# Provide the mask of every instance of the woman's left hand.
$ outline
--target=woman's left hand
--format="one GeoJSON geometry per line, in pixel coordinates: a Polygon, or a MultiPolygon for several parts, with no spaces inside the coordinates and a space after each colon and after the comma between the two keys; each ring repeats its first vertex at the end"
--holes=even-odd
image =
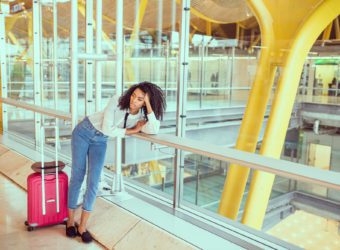
{"type": "Polygon", "coordinates": [[[148,93],[146,93],[144,97],[144,101],[146,106],[150,105],[150,99],[148,93]]]}
{"type": "Polygon", "coordinates": [[[149,114],[153,112],[150,102],[150,98],[148,94],[146,93],[145,97],[144,98],[145,105],[147,109],[147,113],[149,114]]]}

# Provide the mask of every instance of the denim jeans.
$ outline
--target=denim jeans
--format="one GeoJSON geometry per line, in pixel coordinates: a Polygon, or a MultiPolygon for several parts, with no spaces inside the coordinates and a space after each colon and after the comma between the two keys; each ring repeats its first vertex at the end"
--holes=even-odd
{"type": "Polygon", "coordinates": [[[86,172],[86,167],[88,159],[87,185],[82,207],[86,211],[92,211],[95,201],[97,192],[102,169],[104,164],[108,137],[101,132],[94,128],[89,119],[87,117],[76,126],[72,133],[71,148],[72,146],[72,167],[68,195],[68,208],[72,209],[76,209],[79,194],[86,172]]]}

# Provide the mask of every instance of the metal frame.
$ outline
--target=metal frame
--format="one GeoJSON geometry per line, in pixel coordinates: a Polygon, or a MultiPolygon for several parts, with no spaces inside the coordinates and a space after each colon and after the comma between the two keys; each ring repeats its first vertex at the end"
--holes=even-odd
{"type": "MultiPolygon", "coordinates": [[[[185,137],[186,117],[187,86],[188,71],[189,57],[189,46],[190,12],[190,0],[183,0],[182,3],[181,29],[180,30],[180,47],[178,72],[177,89],[178,89],[177,98],[176,125],[177,125],[176,132],[176,136],[180,138],[185,137]]],[[[181,150],[176,149],[175,156],[175,164],[174,188],[173,207],[176,208],[180,206],[183,193],[183,187],[184,161],[184,156],[181,150]]]]}
{"type": "Polygon", "coordinates": [[[70,97],[72,121],[72,129],[77,125],[78,121],[78,112],[77,108],[78,104],[78,0],[72,0],[71,5],[71,35],[70,39],[71,43],[71,93],[70,97]]]}
{"type": "MultiPolygon", "coordinates": [[[[6,104],[35,112],[41,114],[46,115],[52,117],[58,118],[64,120],[72,120],[72,116],[71,114],[60,111],[55,110],[41,107],[42,106],[31,104],[29,104],[25,102],[19,101],[14,100],[10,98],[0,98],[0,102],[4,104],[6,104]]],[[[40,134],[40,129],[39,132],[40,134]]]]}
{"type": "Polygon", "coordinates": [[[233,85],[233,75],[235,60],[235,46],[232,46],[231,51],[231,57],[230,72],[230,76],[229,89],[230,87],[229,92],[229,98],[228,98],[230,103],[232,103],[232,99],[233,85]]]}
{"type": "MultiPolygon", "coordinates": [[[[124,43],[123,24],[123,0],[117,0],[116,3],[116,57],[117,55],[116,62],[116,95],[120,96],[123,91],[123,69],[124,57],[123,52],[124,46],[123,48],[124,43]]],[[[121,171],[122,153],[122,139],[117,137],[115,147],[115,164],[116,168],[115,177],[112,183],[111,193],[116,195],[120,195],[125,194],[123,180],[121,171]]]]}
{"type": "Polygon", "coordinates": [[[53,0],[53,61],[54,89],[54,93],[55,109],[57,109],[58,105],[58,100],[59,96],[58,89],[58,66],[57,60],[58,48],[58,29],[57,25],[58,19],[57,14],[57,0],[53,0]]]}
{"type": "Polygon", "coordinates": [[[188,139],[166,134],[161,134],[156,136],[143,134],[136,134],[134,137],[152,142],[158,144],[164,145],[175,148],[179,150],[187,151],[207,157],[244,166],[252,169],[259,170],[281,176],[287,178],[310,183],[334,189],[340,190],[340,173],[313,168],[306,165],[268,157],[235,149],[225,146],[209,145],[206,143],[201,143],[196,140],[188,139]]]}
{"type": "MultiPolygon", "coordinates": [[[[33,72],[34,94],[34,104],[40,106],[42,105],[43,88],[43,84],[41,58],[42,27],[41,16],[41,1],[33,1],[33,15],[32,19],[33,27],[33,72]]],[[[35,126],[35,144],[37,148],[41,143],[41,138],[40,136],[41,116],[38,112],[34,114],[35,126]]]]}
{"type": "MultiPolygon", "coordinates": [[[[93,107],[93,71],[94,61],[88,58],[85,62],[85,114],[86,116],[92,114],[94,110],[93,107]]],[[[86,3],[86,38],[85,40],[86,54],[93,54],[93,37],[94,39],[93,32],[93,0],[87,0],[86,3]]]]}
{"type": "MultiPolygon", "coordinates": [[[[102,54],[102,0],[97,0],[96,3],[96,51],[97,55],[102,54]]],[[[96,112],[100,111],[101,107],[101,103],[102,97],[101,99],[102,90],[101,86],[102,82],[102,62],[96,60],[95,65],[95,70],[96,74],[95,76],[96,78],[95,83],[96,81],[95,90],[95,110],[96,112]]]]}
{"type": "MultiPolygon", "coordinates": [[[[7,98],[7,89],[8,87],[7,74],[6,51],[7,53],[6,43],[5,22],[5,13],[0,10],[0,49],[1,47],[0,54],[0,60],[1,90],[1,97],[3,98],[7,98]]],[[[7,131],[8,130],[8,126],[7,105],[2,105],[2,127],[3,131],[7,131]]]]}

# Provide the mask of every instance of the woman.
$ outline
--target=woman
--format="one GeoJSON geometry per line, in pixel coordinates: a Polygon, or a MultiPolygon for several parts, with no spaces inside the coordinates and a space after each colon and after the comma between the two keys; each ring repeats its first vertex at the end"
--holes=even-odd
{"type": "Polygon", "coordinates": [[[81,236],[83,242],[88,243],[92,241],[92,237],[86,229],[87,222],[94,205],[100,177],[104,162],[108,137],[121,137],[142,132],[149,134],[158,134],[160,123],[158,119],[162,119],[166,106],[165,98],[161,89],[156,85],[149,82],[143,82],[132,86],[119,98],[114,97],[110,100],[104,111],[96,113],[87,117],[75,127],[72,133],[72,139],[71,143],[72,149],[72,169],[68,195],[68,209],[69,217],[66,227],[66,235],[69,237],[81,236]],[[87,185],[82,206],[82,212],[79,226],[76,229],[74,221],[74,212],[77,206],[77,202],[80,190],[86,171],[86,161],[88,157],[88,166],[87,185]]]}

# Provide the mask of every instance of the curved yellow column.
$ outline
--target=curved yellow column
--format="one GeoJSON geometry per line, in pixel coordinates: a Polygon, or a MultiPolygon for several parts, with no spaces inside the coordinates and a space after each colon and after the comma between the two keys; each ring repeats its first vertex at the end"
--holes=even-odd
{"type": "Polygon", "coordinates": [[[148,4],[148,0],[142,0],[139,4],[138,14],[134,24],[133,30],[131,34],[129,45],[129,47],[126,47],[126,53],[125,57],[126,59],[124,63],[125,65],[126,74],[125,72],[126,81],[131,82],[133,82],[134,85],[136,80],[133,67],[133,62],[131,61],[131,57],[133,53],[135,46],[138,41],[139,33],[138,34],[139,31],[145,15],[146,8],[148,4]]]}
{"type": "Polygon", "coordinates": [[[149,164],[151,174],[154,180],[155,185],[156,184],[160,184],[162,183],[162,179],[161,170],[157,160],[153,160],[155,161],[150,161],[149,164]]]}
{"type": "MultiPolygon", "coordinates": [[[[258,138],[261,128],[268,101],[272,87],[273,81],[275,75],[276,67],[272,65],[272,61],[274,61],[275,55],[274,47],[272,18],[265,6],[259,6],[253,10],[253,11],[259,22],[261,30],[261,44],[262,48],[258,66],[253,85],[249,96],[247,105],[237,141],[236,145],[236,149],[251,152],[255,151],[258,138]]],[[[236,219],[242,199],[249,173],[249,168],[243,167],[232,163],[229,168],[223,191],[221,195],[221,200],[219,206],[218,212],[223,215],[232,219],[236,219]]]]}
{"type": "MultiPolygon", "coordinates": [[[[305,59],[312,46],[319,35],[329,24],[334,19],[340,14],[340,4],[339,0],[334,0],[314,1],[315,6],[305,5],[307,1],[301,1],[285,0],[275,1],[275,7],[271,0],[264,0],[264,4],[271,7],[274,13],[280,11],[279,19],[277,25],[281,37],[290,40],[288,54],[284,56],[282,76],[279,80],[278,86],[270,115],[261,149],[260,154],[278,159],[280,156],[295,99],[296,94],[300,77],[305,59]],[[282,5],[288,5],[297,8],[301,8],[303,15],[298,18],[292,15],[296,10],[290,10],[286,7],[286,12],[282,10],[282,5]],[[297,29],[293,32],[287,28],[284,22],[280,22],[280,18],[284,15],[292,23],[296,25],[297,29]]],[[[275,176],[270,174],[259,171],[255,171],[252,180],[242,222],[256,229],[261,229],[275,176]]]]}

